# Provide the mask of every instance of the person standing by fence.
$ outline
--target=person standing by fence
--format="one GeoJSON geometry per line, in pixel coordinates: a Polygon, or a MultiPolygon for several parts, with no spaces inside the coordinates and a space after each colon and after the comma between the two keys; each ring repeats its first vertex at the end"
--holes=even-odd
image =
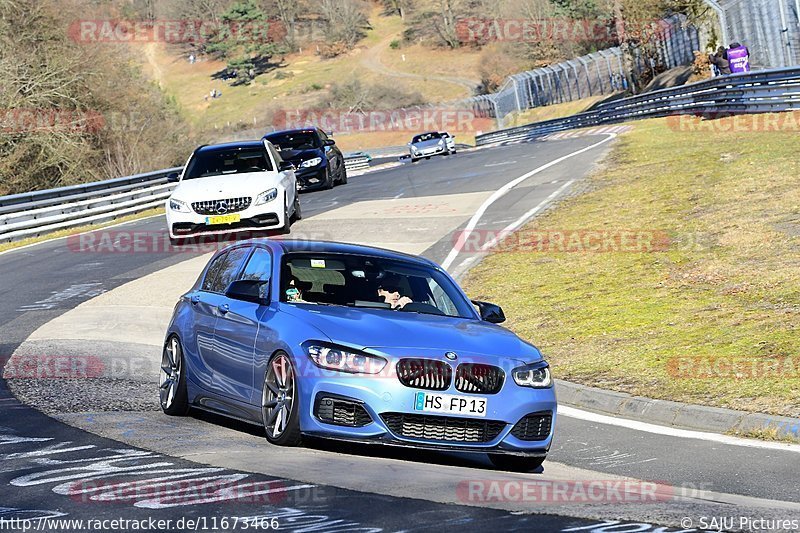
{"type": "Polygon", "coordinates": [[[712,71],[717,75],[729,75],[732,73],[728,59],[726,57],[726,51],[724,47],[719,47],[717,53],[709,56],[709,60],[712,66],[712,71]]]}
{"type": "Polygon", "coordinates": [[[750,56],[749,49],[737,42],[733,42],[729,47],[727,51],[727,59],[729,63],[731,73],[743,73],[750,72],[751,68],[749,60],[750,56]]]}

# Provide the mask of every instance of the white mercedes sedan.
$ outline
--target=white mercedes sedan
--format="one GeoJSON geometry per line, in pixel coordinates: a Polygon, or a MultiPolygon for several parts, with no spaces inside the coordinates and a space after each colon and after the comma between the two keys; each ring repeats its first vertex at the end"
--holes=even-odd
{"type": "Polygon", "coordinates": [[[285,234],[289,233],[292,221],[302,218],[293,164],[284,161],[269,141],[261,140],[201,146],[195,150],[181,173],[169,176],[169,180],[178,184],[166,202],[166,215],[170,239],[178,241],[200,235],[216,235],[247,231],[277,230],[285,234]]]}

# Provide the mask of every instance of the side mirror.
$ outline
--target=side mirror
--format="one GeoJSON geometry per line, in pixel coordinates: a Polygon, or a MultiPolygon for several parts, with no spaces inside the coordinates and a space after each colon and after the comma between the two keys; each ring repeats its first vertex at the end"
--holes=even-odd
{"type": "Polygon", "coordinates": [[[225,296],[232,299],[264,305],[267,303],[267,298],[262,297],[262,288],[270,283],[269,281],[255,280],[239,280],[231,283],[226,291],[225,296]]]}
{"type": "Polygon", "coordinates": [[[296,169],[295,165],[293,163],[286,161],[282,161],[279,166],[279,170],[282,172],[289,171],[295,171],[296,169]]]}
{"type": "Polygon", "coordinates": [[[333,146],[336,144],[334,139],[326,139],[323,144],[325,145],[323,146],[333,146]]]}
{"type": "Polygon", "coordinates": [[[472,300],[472,303],[478,307],[480,314],[482,320],[491,323],[497,324],[505,322],[506,318],[501,307],[491,303],[472,300]]]}
{"type": "Polygon", "coordinates": [[[167,182],[170,183],[175,183],[179,182],[180,178],[180,176],[177,172],[173,172],[167,175],[167,182]]]}

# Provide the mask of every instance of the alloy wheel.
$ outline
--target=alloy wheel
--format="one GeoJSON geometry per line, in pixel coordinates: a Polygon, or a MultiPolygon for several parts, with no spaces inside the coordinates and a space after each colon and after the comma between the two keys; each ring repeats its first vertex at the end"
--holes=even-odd
{"type": "Polygon", "coordinates": [[[262,415],[266,431],[273,439],[278,438],[286,431],[292,412],[295,396],[295,378],[293,368],[291,363],[286,355],[281,354],[271,359],[265,378],[262,396],[262,415]]]}
{"type": "Polygon", "coordinates": [[[180,348],[176,337],[172,337],[163,350],[159,381],[160,399],[162,407],[166,410],[172,407],[178,392],[181,380],[182,366],[180,348]]]}

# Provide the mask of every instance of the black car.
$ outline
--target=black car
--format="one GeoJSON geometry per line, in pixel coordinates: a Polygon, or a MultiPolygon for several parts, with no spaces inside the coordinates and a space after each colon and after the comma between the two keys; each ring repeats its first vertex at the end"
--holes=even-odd
{"type": "Polygon", "coordinates": [[[295,174],[301,191],[307,191],[321,189],[331,189],[334,185],[347,183],[347,173],[343,155],[333,140],[318,128],[307,128],[281,131],[268,134],[264,138],[272,143],[280,153],[283,160],[292,163],[296,168],[295,174]]]}

